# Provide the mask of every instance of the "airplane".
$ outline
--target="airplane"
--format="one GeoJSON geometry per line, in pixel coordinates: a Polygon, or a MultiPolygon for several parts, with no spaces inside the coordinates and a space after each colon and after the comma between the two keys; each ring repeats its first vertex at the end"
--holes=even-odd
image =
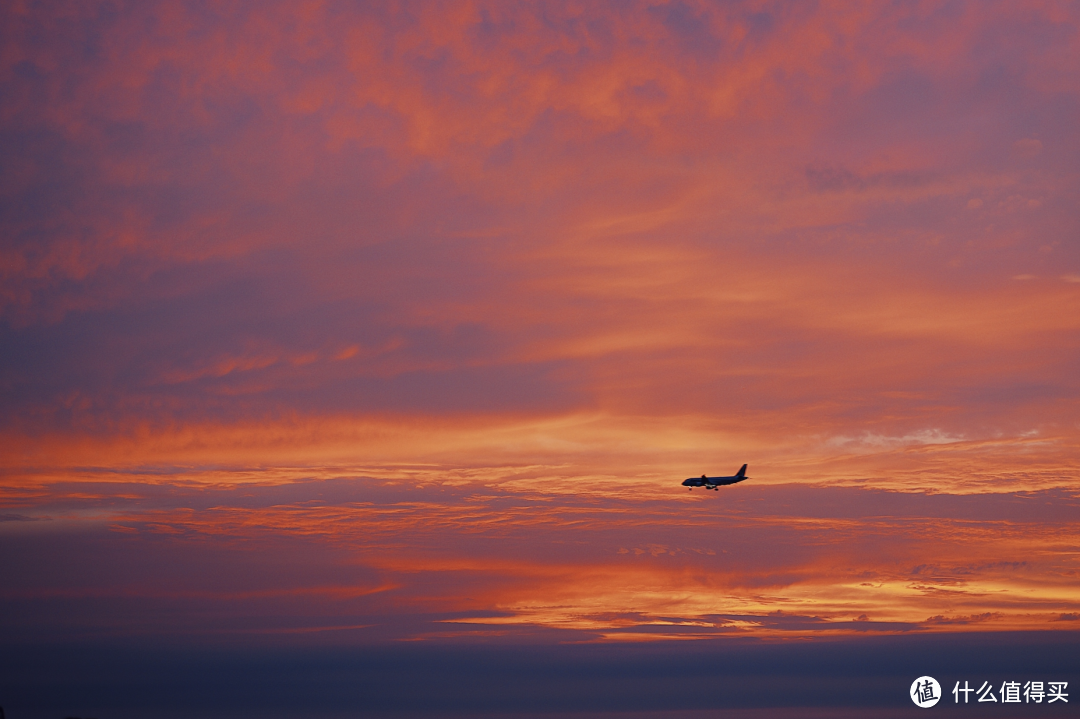
{"type": "Polygon", "coordinates": [[[749,479],[745,475],[747,468],[747,464],[744,464],[735,475],[724,477],[708,477],[704,474],[699,478],[687,478],[681,484],[688,487],[691,491],[694,487],[704,487],[708,490],[717,490],[718,486],[731,485],[749,479]]]}

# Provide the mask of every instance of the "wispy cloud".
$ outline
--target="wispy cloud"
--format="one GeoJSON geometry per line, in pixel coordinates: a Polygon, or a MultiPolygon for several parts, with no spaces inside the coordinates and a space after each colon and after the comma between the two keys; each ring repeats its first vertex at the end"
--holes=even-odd
{"type": "Polygon", "coordinates": [[[538,632],[576,641],[1045,628],[1078,612],[1067,544],[1076,534],[1079,263],[1078,8],[1059,4],[828,5],[755,3],[399,4],[208,6],[145,2],[117,11],[102,5],[5,5],[0,12],[0,126],[6,154],[0,177],[0,505],[11,611],[0,612],[13,631],[142,636],[167,631],[408,639],[538,632]],[[683,476],[731,472],[746,461],[753,479],[722,496],[682,490],[683,476]]]}
{"type": "MultiPolygon", "coordinates": [[[[720,634],[763,636],[935,631],[944,628],[1040,629],[1077,609],[1067,540],[1075,531],[1076,492],[1062,490],[991,495],[904,494],[871,489],[745,485],[729,490],[723,499],[685,493],[673,481],[664,498],[630,492],[617,481],[603,494],[542,493],[510,483],[378,480],[351,478],[214,486],[180,483],[174,478],[165,483],[101,482],[50,485],[44,505],[62,527],[68,560],[95,568],[85,578],[58,583],[28,577],[5,590],[4,601],[26,603],[59,596],[91,612],[78,622],[79,631],[91,633],[121,626],[124,618],[86,605],[105,599],[147,616],[141,632],[169,634],[178,627],[150,619],[164,605],[195,621],[200,612],[213,611],[204,633],[358,632],[401,639],[444,636],[464,624],[479,632],[532,627],[573,632],[579,641],[633,637],[698,638],[720,634]],[[177,557],[169,566],[143,564],[147,551],[177,557]],[[264,558],[250,566],[252,547],[264,558]]],[[[5,534],[29,557],[52,550],[21,530],[5,534]]],[[[48,631],[51,609],[20,611],[26,631],[48,631]]]]}

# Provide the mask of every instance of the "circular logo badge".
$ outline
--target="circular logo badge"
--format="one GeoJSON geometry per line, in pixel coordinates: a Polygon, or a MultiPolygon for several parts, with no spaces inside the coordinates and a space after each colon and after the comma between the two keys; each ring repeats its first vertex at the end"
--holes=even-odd
{"type": "Polygon", "coordinates": [[[921,676],[912,683],[910,690],[910,695],[914,703],[921,708],[928,708],[937,704],[941,697],[941,689],[937,680],[929,676],[921,676]]]}

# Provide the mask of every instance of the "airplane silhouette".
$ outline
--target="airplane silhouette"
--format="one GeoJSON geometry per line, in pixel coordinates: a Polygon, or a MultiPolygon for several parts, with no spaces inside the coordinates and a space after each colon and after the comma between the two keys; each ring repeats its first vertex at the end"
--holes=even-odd
{"type": "Polygon", "coordinates": [[[723,477],[708,477],[704,474],[699,478],[690,478],[686,479],[682,482],[682,486],[686,486],[691,490],[695,487],[705,487],[706,489],[717,490],[719,486],[731,485],[749,479],[745,475],[747,468],[747,464],[744,464],[735,475],[723,477]]]}

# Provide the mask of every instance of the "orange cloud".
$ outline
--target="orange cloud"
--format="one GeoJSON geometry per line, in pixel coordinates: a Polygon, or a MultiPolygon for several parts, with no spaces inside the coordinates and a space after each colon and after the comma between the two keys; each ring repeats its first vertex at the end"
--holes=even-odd
{"type": "MultiPolygon", "coordinates": [[[[608,479],[592,493],[557,494],[516,482],[408,482],[354,478],[268,483],[210,485],[179,482],[54,483],[36,509],[53,512],[53,522],[93,539],[72,560],[102,564],[101,576],[56,585],[42,579],[12,586],[5,597],[21,601],[49,598],[129,600],[149,613],[155,603],[214,607],[215,622],[203,631],[232,633],[227,617],[244,614],[243,632],[337,632],[392,625],[398,639],[448,635],[463,623],[482,631],[538,626],[575,633],[580,640],[641,635],[692,638],[729,634],[765,636],[989,630],[1050,629],[1061,616],[1077,612],[1068,545],[1075,533],[1073,492],[1027,491],[998,495],[926,495],[851,488],[745,485],[729,491],[723,499],[683,494],[678,487],[638,491],[635,484],[608,479]],[[148,550],[176,556],[175,570],[121,569],[148,550]],[[230,566],[248,561],[253,551],[280,561],[239,576],[230,566]]],[[[41,531],[30,522],[9,522],[2,528],[11,541],[23,541],[41,531]]],[[[85,620],[116,622],[103,616],[85,620]]]]}
{"type": "MultiPolygon", "coordinates": [[[[13,4],[0,11],[0,124],[10,156],[0,170],[0,395],[0,531],[38,558],[55,549],[101,548],[100,581],[49,576],[10,595],[28,614],[38,598],[110,599],[85,631],[165,631],[158,612],[183,614],[187,629],[212,632],[359,632],[402,639],[542,627],[592,639],[1046,628],[1077,612],[1068,553],[1077,480],[1077,343],[1080,315],[1075,112],[1080,64],[1077,9],[1062,4],[861,6],[694,2],[524,6],[495,3],[336,6],[316,2],[240,7],[141,5],[119,12],[13,4]],[[712,503],[677,486],[683,476],[731,471],[746,461],[754,481],[712,503]],[[252,545],[289,559],[287,570],[242,574],[252,545]],[[155,549],[186,569],[174,578],[138,568],[155,549]]],[[[42,607],[38,627],[66,626],[42,607]]]]}

